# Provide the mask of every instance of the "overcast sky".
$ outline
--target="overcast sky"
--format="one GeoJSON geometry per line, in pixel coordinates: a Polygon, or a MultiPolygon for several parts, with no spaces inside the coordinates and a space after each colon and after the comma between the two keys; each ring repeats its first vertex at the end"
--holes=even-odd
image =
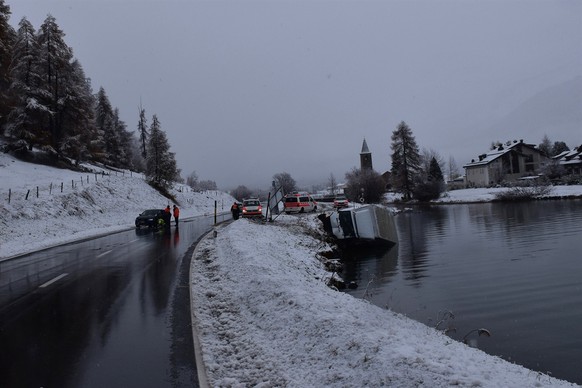
{"type": "Polygon", "coordinates": [[[200,179],[212,179],[224,190],[244,184],[251,188],[267,188],[275,172],[289,172],[300,185],[325,184],[331,172],[341,182],[345,173],[359,164],[359,155],[364,137],[372,153],[374,169],[383,172],[390,169],[390,136],[401,120],[411,127],[419,147],[437,151],[446,162],[452,156],[460,167],[487,150],[492,142],[519,139],[538,145],[546,133],[552,141],[565,141],[571,149],[582,144],[582,1],[491,0],[475,1],[232,1],[6,0],[12,11],[11,23],[15,28],[24,15],[37,30],[50,13],[66,35],[65,40],[91,80],[95,92],[102,86],[130,130],[136,130],[140,101],[149,119],[156,113],[184,176],[195,170],[200,179]]]}

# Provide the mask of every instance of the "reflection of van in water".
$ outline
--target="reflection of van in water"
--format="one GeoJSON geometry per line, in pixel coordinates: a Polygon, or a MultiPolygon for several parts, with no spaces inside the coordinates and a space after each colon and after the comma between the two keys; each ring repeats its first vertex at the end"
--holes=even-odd
{"type": "Polygon", "coordinates": [[[300,213],[313,211],[313,212],[317,210],[317,203],[309,194],[305,193],[294,193],[286,195],[284,203],[284,210],[286,214],[295,213],[300,213]]]}

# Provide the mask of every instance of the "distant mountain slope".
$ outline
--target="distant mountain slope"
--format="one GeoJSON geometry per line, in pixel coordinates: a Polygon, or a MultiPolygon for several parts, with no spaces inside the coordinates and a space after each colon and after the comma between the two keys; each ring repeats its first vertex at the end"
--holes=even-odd
{"type": "Polygon", "coordinates": [[[510,140],[506,136],[512,136],[522,138],[526,141],[536,144],[540,143],[545,133],[552,141],[565,141],[571,148],[582,144],[582,77],[577,77],[573,79],[544,89],[524,101],[502,118],[496,121],[486,130],[499,135],[501,141],[510,140]]]}

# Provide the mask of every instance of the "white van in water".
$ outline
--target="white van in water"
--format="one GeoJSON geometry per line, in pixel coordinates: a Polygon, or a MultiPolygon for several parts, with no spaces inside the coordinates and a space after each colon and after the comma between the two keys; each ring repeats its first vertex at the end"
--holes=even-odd
{"type": "Polygon", "coordinates": [[[317,209],[317,202],[307,193],[299,193],[295,192],[285,196],[284,201],[284,210],[286,214],[295,213],[311,212],[311,211],[315,212],[317,209]]]}

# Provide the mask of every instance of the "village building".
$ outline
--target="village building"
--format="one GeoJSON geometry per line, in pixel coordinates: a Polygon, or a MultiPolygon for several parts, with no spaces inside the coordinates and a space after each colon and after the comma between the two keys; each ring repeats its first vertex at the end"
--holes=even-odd
{"type": "Polygon", "coordinates": [[[514,140],[499,146],[487,153],[479,155],[477,160],[473,159],[470,163],[464,165],[466,185],[470,187],[483,187],[492,186],[504,182],[515,181],[523,177],[532,176],[539,174],[542,167],[549,163],[550,159],[533,144],[524,143],[523,140],[518,141],[514,140]]]}
{"type": "Polygon", "coordinates": [[[365,139],[363,141],[362,148],[360,154],[360,160],[361,170],[373,170],[372,161],[372,155],[369,149],[365,139]]]}
{"type": "Polygon", "coordinates": [[[566,174],[573,175],[582,175],[582,145],[569,151],[565,151],[553,157],[552,159],[557,161],[565,170],[566,174]]]}

